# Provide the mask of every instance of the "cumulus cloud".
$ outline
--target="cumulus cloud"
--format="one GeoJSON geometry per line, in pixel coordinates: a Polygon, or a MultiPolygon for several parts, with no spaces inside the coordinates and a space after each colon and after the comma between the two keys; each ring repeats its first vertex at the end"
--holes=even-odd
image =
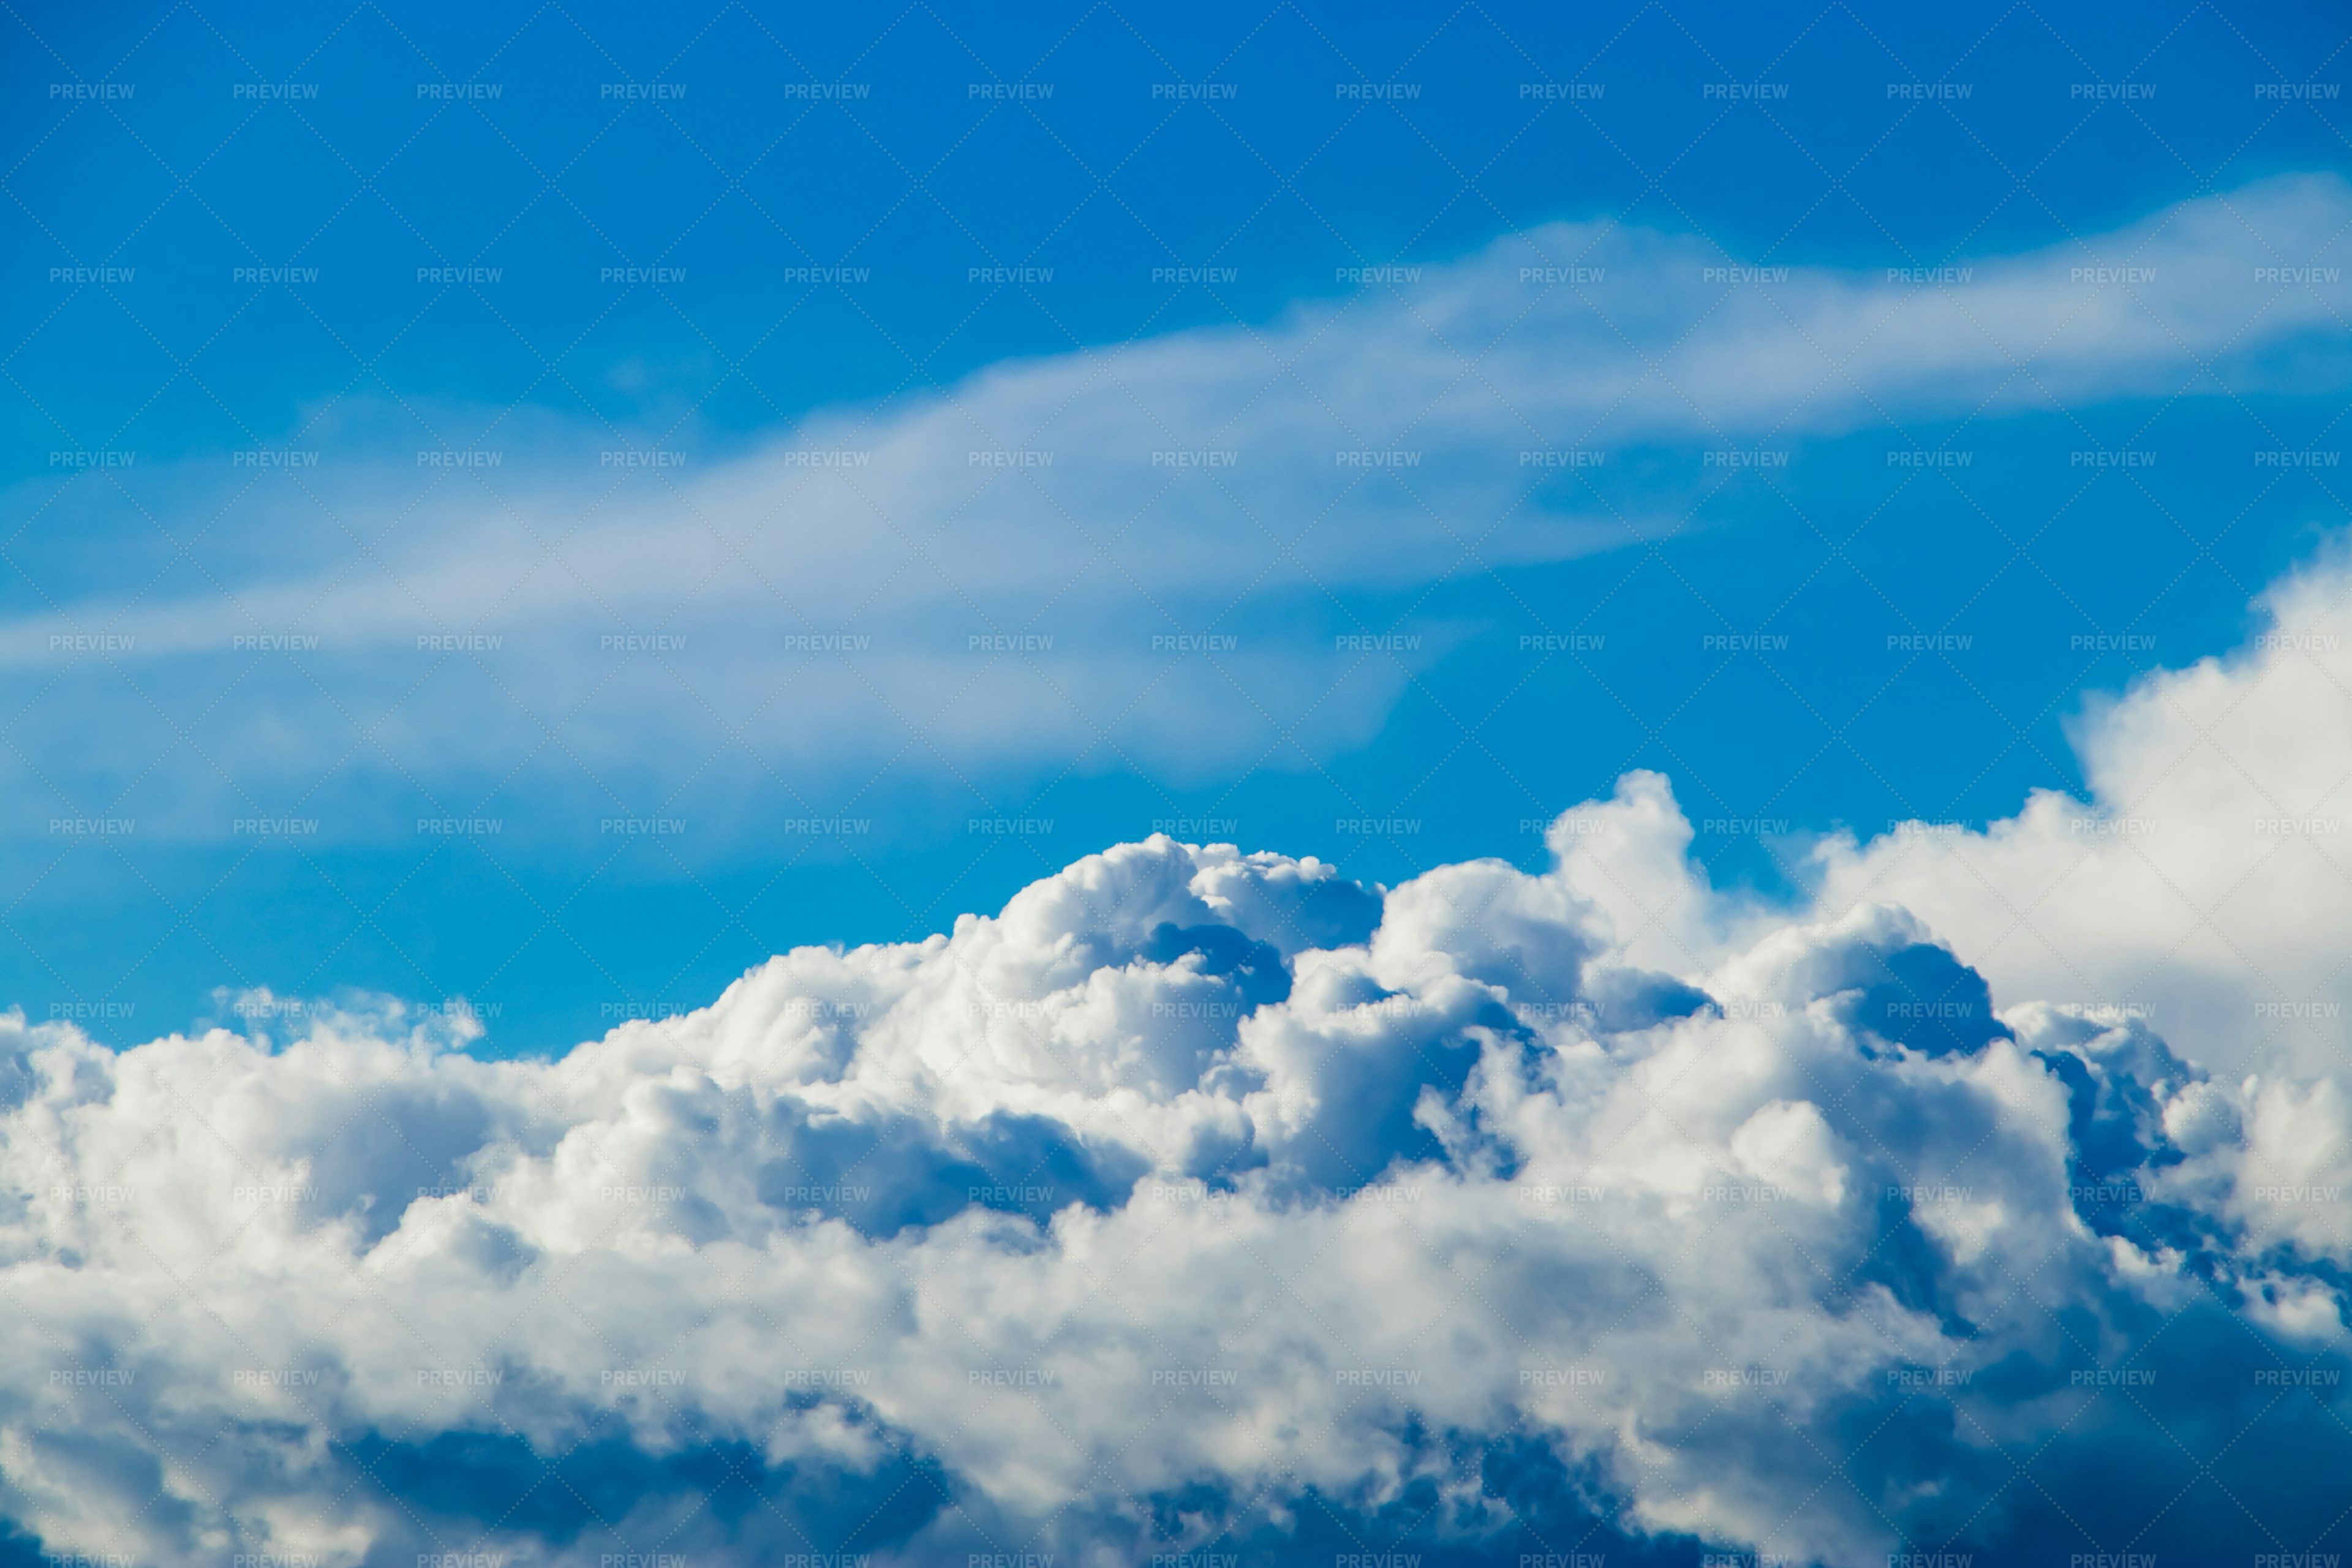
{"type": "MultiPolygon", "coordinates": [[[[1317,861],[1154,838],[1088,857],[924,942],[784,953],[691,1016],[628,1024],[554,1060],[479,1060],[464,1012],[310,1011],[294,1028],[174,1036],[110,1053],[61,1024],[1,1029],[0,1510],[47,1549],[190,1564],[245,1552],[341,1565],[485,1552],[519,1565],[674,1552],[705,1562],[1282,1559],[1311,1553],[1766,1553],[1856,1568],[1909,1550],[2123,1550],[2158,1530],[2173,1552],[2303,1542],[2282,1491],[2339,1424],[2348,1104],[2333,1065],[2206,1026],[2294,962],[2297,921],[2346,929],[2343,881],[2311,876],[2267,918],[2223,911],[2205,949],[2150,922],[2141,883],[2201,876],[2268,791],[2284,813],[2323,810],[2347,689],[2306,642],[2279,641],[2151,680],[2083,721],[2095,818],[2152,812],[2162,835],[2074,835],[2052,797],[1985,832],[1827,844],[1811,901],[1778,910],[1707,888],[1667,780],[1642,773],[1555,823],[1542,873],[1482,860],[1366,889],[1317,861]],[[2032,865],[2035,914],[2092,981],[2035,989],[1991,920],[2032,865]],[[2223,1517],[2145,1495],[2187,1455],[2241,1506],[2223,1517]],[[2152,1008],[2107,978],[2144,962],[2173,970],[2152,1008]]],[[[2279,637],[2319,636],[2348,581],[2330,560],[2273,591],[2279,637]]]]}
{"type": "MultiPolygon", "coordinates": [[[[1373,735],[1412,669],[1475,629],[1433,626],[1410,655],[1337,648],[1335,636],[1364,632],[1339,596],[1412,587],[1465,570],[1557,561],[1660,535],[1733,470],[1699,467],[1697,449],[1764,450],[1851,430],[2177,394],[2219,374],[2240,395],[2341,385],[2340,316],[2308,276],[2341,263],[2352,195],[2334,175],[2286,175],[2172,206],[2129,226],[2043,249],[1888,272],[1752,265],[1699,238],[1604,223],[1550,223],[1255,326],[1203,330],[996,365],[951,388],[876,408],[821,410],[776,443],[709,461],[661,434],[579,427],[533,414],[338,405],[283,439],[318,467],[90,473],[40,508],[58,527],[157,549],[152,514],[197,518],[192,576],[170,542],[128,600],[119,562],[101,581],[43,568],[47,608],[0,628],[0,658],[110,702],[126,675],[161,708],[206,710],[212,755],[265,795],[275,769],[306,790],[330,763],[435,790],[530,769],[688,777],[735,740],[767,765],[1007,767],[1049,756],[1191,778],[1330,752],[1373,735]]],[[[134,776],[154,758],[144,734],[87,733],[84,702],[58,700],[53,711],[59,779],[134,776]]],[[[213,831],[216,769],[145,814],[154,834],[213,831]]]]}
{"type": "Polygon", "coordinates": [[[1864,844],[1840,837],[1818,847],[1815,867],[1826,902],[1882,899],[1916,910],[1967,954],[2003,994],[2060,1000],[2112,1015],[2150,1016],[2219,1068],[2242,1071],[2281,1060],[2315,1073],[2341,1064],[2347,1041],[2341,1016],[2352,984],[2341,941],[2352,887],[2352,598],[2342,540],[2321,561],[2270,587],[2256,605],[2258,628],[2245,647],[2183,668],[2157,670],[2084,715],[2074,729],[2088,798],[2038,790],[2018,816],[1973,833],[1925,822],[1864,844]]]}

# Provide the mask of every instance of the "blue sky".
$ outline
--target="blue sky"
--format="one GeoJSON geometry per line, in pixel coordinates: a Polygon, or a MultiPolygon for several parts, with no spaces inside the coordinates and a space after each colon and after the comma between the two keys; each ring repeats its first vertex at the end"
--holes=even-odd
{"type": "Polygon", "coordinates": [[[2352,783],[2352,560],[2342,533],[2352,232],[2343,18],[2324,6],[760,7],[43,5],[0,11],[0,1562],[541,1564],[1268,1563],[1908,1567],[2337,1550],[2352,1153],[2343,793],[2352,783]]]}
{"type": "MultiPolygon", "coordinates": [[[[1873,830],[1911,816],[1981,822],[2074,777],[2062,724],[2088,694],[2231,645],[2254,590],[2310,549],[2334,510],[2326,477],[2250,466],[2249,448],[2306,444],[2332,426],[2324,336],[2276,345],[2293,377],[2242,376],[2234,396],[2191,356],[2058,407],[2025,395],[1906,410],[1898,434],[1864,406],[1750,444],[1790,454],[1758,474],[1706,467],[1706,428],[1657,428],[1615,441],[1493,410],[1496,449],[1617,445],[1612,465],[1398,496],[1392,473],[1235,542],[1229,579],[1171,610],[1170,631],[1236,638],[1223,673],[1197,657],[1137,660],[1128,688],[1056,696],[1050,674],[1001,700],[1083,714],[1062,732],[965,767],[941,767],[921,742],[930,713],[892,711],[888,745],[830,767],[824,744],[775,761],[794,705],[694,665],[698,582],[622,604],[565,556],[562,534],[599,496],[638,528],[709,537],[679,516],[669,472],[599,468],[619,447],[670,453],[701,477],[788,440],[813,417],[869,429],[992,371],[1202,334],[1244,343],[1315,312],[1411,314],[1415,284],[1344,281],[1348,268],[1410,266],[1428,275],[1553,222],[1642,232],[1723,264],[1868,277],[2098,245],[2180,202],[2341,160],[2329,104],[2256,98],[2254,85],[2306,76],[2336,44],[2314,10],[1186,12],[1180,19],[1104,9],[768,17],[629,10],[30,14],[12,52],[6,613],[37,642],[21,664],[8,850],[7,993],[35,1014],[79,1007],[123,1037],[202,1016],[215,986],[471,998],[499,1021],[490,1048],[542,1051],[594,1031],[601,1008],[684,1005],[751,962],[802,941],[888,940],[939,928],[1082,851],[1160,821],[1227,818],[1244,847],[1312,853],[1393,883],[1425,865],[1488,853],[1532,863],[1523,824],[1601,790],[1630,765],[1706,781],[1696,811],[1782,828],[1873,830]],[[401,574],[401,544],[448,510],[521,552],[495,569],[574,576],[569,642],[485,605],[478,626],[401,574]],[[49,657],[66,624],[134,639],[143,616],[294,584],[248,633],[313,636],[314,651],[49,657]],[[302,586],[341,583],[384,600],[418,632],[509,639],[495,655],[359,654],[302,586]],[[1262,570],[1307,532],[1344,558],[1363,512],[1394,500],[1415,538],[1394,573],[1262,570]],[[658,778],[622,777],[642,718],[611,703],[704,707],[719,731],[638,738],[675,763],[658,778]],[[1585,515],[1583,537],[1481,556],[1474,544],[1511,509],[1585,515]],[[1156,748],[1096,742],[1154,679],[1184,708],[1156,748]],[[1261,714],[1245,660],[1287,638],[1303,660],[1261,714]],[[772,816],[857,816],[867,835],[794,843],[761,827],[772,816]],[[1967,658],[1918,658],[1884,647],[1890,630],[1965,633],[1967,658]],[[600,655],[602,636],[686,637],[688,658],[600,655]],[[1050,841],[1001,842],[965,831],[973,817],[1051,820],[1050,841]],[[423,816],[493,818],[492,841],[419,841],[423,816]],[[1969,452],[1965,471],[1889,468],[1890,444],[1969,452]],[[685,822],[676,842],[615,845],[607,816],[685,822]],[[2069,468],[2091,446],[2161,450],[2126,475],[2069,468]],[[257,846],[237,817],[315,818],[301,844],[257,846]],[[121,842],[68,840],[51,819],[131,818],[121,842]],[[497,452],[496,470],[419,468],[423,449],[497,452]],[[1340,657],[1345,634],[1419,636],[1417,650],[1340,657]],[[579,666],[561,694],[519,685],[518,666],[579,666]],[[1522,648],[1523,636],[1605,638],[1582,658],[1522,648]],[[1782,636],[1777,654],[1702,646],[1707,634],[1782,636]],[[1785,85],[1770,103],[1708,99],[1710,84],[1785,85]],[[557,511],[518,542],[514,510],[542,490],[557,511]],[[1408,818],[1418,835],[1367,838],[1336,824],[1408,818]],[[2085,100],[2078,84],[2153,84],[2138,100],[2085,100]],[[128,452],[135,467],[61,468],[67,452],[128,452]],[[1967,96],[1890,98],[1890,86],[1945,82],[1967,96]],[[974,280],[975,268],[1034,268],[1025,284],[974,280]]],[[[1064,531],[1002,546],[1069,560],[1003,615],[1058,638],[1057,658],[1123,629],[1074,623],[1106,591],[1069,524],[1125,531],[1102,570],[1135,580],[1178,523],[1147,468],[1101,516],[1040,525],[1064,531]]],[[[1701,849],[1722,877],[1786,887],[1790,846],[1732,833],[1701,849]]],[[[856,630],[785,582],[745,637],[856,630]]],[[[951,516],[856,525],[881,537],[857,589],[951,516]]],[[[1588,285],[1592,331],[1609,336],[1643,283],[1588,285]]],[[[1685,284],[1691,316],[1736,285],[1685,284]]]]}

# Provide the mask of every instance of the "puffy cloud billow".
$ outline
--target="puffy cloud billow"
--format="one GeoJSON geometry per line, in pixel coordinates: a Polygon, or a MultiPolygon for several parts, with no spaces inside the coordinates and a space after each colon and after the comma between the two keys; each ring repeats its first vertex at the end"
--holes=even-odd
{"type": "Polygon", "coordinates": [[[2038,797],[2008,823],[1823,844],[1816,889],[1793,909],[1711,889],[1666,778],[1640,773],[1553,824],[1541,873],[1480,860],[1368,889],[1315,861],[1157,838],[1094,854],[925,942],[780,955],[693,1015],[627,1025],[553,1061],[483,1059],[465,1016],[330,1010],[271,1037],[214,1030],[110,1052],[67,1026],[7,1023],[0,1082],[0,1500],[18,1549],[150,1563],[892,1563],[1695,1562],[1881,1564],[1918,1552],[2006,1563],[2137,1552],[2203,1560],[2329,1549],[2342,1531],[2344,1317],[2352,1121],[2329,995],[2352,894],[2326,816],[2352,768],[2342,566],[2323,561],[2270,595],[2271,629],[2239,656],[2155,677],[2084,721],[2088,801],[2038,797]],[[2284,994],[2308,1003],[2294,1053],[2214,1021],[2284,994]],[[2284,878],[2258,917],[2212,904],[2252,875],[2242,852],[2284,878]],[[2162,833],[2079,832],[2066,822],[2139,817],[2162,833]],[[2209,910],[2169,919],[2143,880],[2209,910]]]}

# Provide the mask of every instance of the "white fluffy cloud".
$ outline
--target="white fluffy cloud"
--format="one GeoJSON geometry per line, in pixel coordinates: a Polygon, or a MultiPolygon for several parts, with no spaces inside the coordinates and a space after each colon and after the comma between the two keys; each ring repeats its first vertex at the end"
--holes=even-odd
{"type": "Polygon", "coordinates": [[[1854,1565],[1952,1539],[1988,1540],[2056,1491],[2014,1459],[2225,1367],[2234,1401],[2308,1398],[2257,1375],[2307,1367],[2340,1337],[2351,1119],[2336,1025],[2299,1052],[2235,1026],[2244,999],[2284,983],[2326,989],[2352,897],[2316,836],[2265,844],[2249,817],[2323,813],[2352,765],[2339,625],[2347,571],[2325,562],[2272,594],[2280,641],[2150,680],[2084,722],[2092,804],[2041,796],[1987,833],[1828,844],[1811,906],[1779,912],[1715,895],[1685,858],[1690,828],[1654,774],[1560,818],[1544,874],[1476,861],[1368,892],[1316,862],[1153,839],[1093,855],[924,943],[785,953],[693,1016],[626,1026],[554,1061],[476,1060],[464,1017],[318,1013],[289,1039],[173,1036],[114,1054],[61,1026],[7,1025],[0,1132],[0,1509],[49,1548],[177,1564],[258,1552],[341,1565],[489,1551],[518,1565],[688,1549],[713,1563],[844,1552],[943,1562],[974,1552],[1215,1552],[1349,1520],[1567,1553],[1557,1518],[1495,1478],[1498,1454],[1538,1455],[1592,1528],[1854,1565]],[[2170,919],[2158,890],[2222,895],[2283,849],[2292,879],[2200,925],[2170,919]],[[2157,820],[2148,835],[2078,834],[2069,816],[2157,820]],[[2002,923],[2025,909],[2050,958],[2002,923]]]}
{"type": "Polygon", "coordinates": [[[2078,723],[2075,739],[2090,798],[2037,791],[2020,814],[1980,833],[1950,833],[1927,824],[1862,845],[1843,838],[1821,846],[1817,858],[1825,903],[1883,899],[1919,912],[2007,996],[2044,998],[2149,1017],[2218,1068],[2242,1071],[2283,1062],[2315,1073],[2345,1061],[2344,1005],[2352,999],[2352,966],[2343,943],[2352,890],[2352,584],[2340,539],[2324,563],[2276,584],[2262,596],[2252,641],[2233,654],[2151,674],[2078,723]]]}

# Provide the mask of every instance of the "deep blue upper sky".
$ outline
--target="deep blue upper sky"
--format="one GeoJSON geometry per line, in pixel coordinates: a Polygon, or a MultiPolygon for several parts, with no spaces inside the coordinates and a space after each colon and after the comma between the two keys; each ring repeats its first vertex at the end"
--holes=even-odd
{"type": "MultiPolygon", "coordinates": [[[[1213,350],[1416,303],[1417,277],[1552,222],[1648,233],[1739,267],[1827,268],[1855,279],[2080,247],[2184,202],[2347,163],[2343,107],[2257,89],[2335,77],[2341,21],[2322,6],[1672,8],[1631,3],[1570,7],[921,6],[662,13],[652,7],[34,7],[0,23],[7,287],[0,291],[0,636],[10,640],[0,752],[0,999],[128,1041],[220,1012],[220,989],[472,999],[498,1052],[555,1050],[628,1013],[698,1005],[749,963],[793,943],[895,939],[942,928],[1055,866],[1171,819],[1210,819],[1186,834],[1328,858],[1368,882],[1484,853],[1535,861],[1538,823],[1639,765],[1672,775],[1717,879],[1783,889],[1807,833],[2011,814],[2031,787],[2079,787],[2063,726],[2087,696],[2237,644],[2260,586],[2310,552],[2341,512],[2331,475],[2258,467],[2251,452],[2337,445],[2343,311],[2245,360],[2199,353],[2078,396],[1860,411],[1779,432],[1642,429],[1544,495],[1613,525],[1574,549],[1478,550],[1509,503],[1441,468],[1376,530],[1351,510],[1251,512],[1236,555],[1194,571],[1195,513],[1049,493],[954,569],[1030,573],[1006,599],[948,594],[936,668],[907,686],[849,670],[820,703],[727,640],[766,634],[647,575],[674,553],[773,593],[769,631],[919,639],[925,615],[793,601],[795,548],[875,549],[864,584],[881,604],[965,524],[956,509],[870,516],[773,554],[710,552],[703,502],[609,456],[661,452],[696,477],[753,462],[812,417],[883,428],[990,374],[1202,331],[1213,350]],[[1235,645],[1239,664],[1140,658],[1132,703],[1091,686],[1131,600],[1235,645]],[[1057,635],[1033,683],[965,697],[972,635],[1057,635]],[[532,590],[456,612],[447,593],[522,571],[532,590]],[[1727,472],[1706,455],[1730,447],[1789,451],[1785,469],[1727,472]],[[1965,473],[1891,467],[1889,450],[1965,449],[1965,473]],[[691,656],[656,670],[614,637],[682,637],[691,656]],[[420,466],[424,450],[499,453],[495,474],[420,466]],[[2148,467],[2084,471],[2083,450],[2154,452],[2148,467]],[[1969,639],[1942,658],[1887,644],[1926,633],[1969,639]],[[416,832],[447,817],[497,821],[495,837],[416,832]],[[351,632],[371,597],[415,624],[351,632]],[[847,815],[871,826],[847,837],[778,830],[847,815]],[[1421,638],[1364,660],[1339,637],[1421,638]],[[678,834],[616,835],[612,822],[682,822],[678,834]],[[1561,658],[1528,637],[1601,638],[1561,658]],[[281,843],[254,823],[317,821],[281,843]],[[644,553],[598,554],[598,527],[644,553]]],[[[1591,335],[1561,343],[1558,378],[1681,341],[1630,322],[1694,284],[1619,263],[1591,335]]],[[[1044,449],[1052,439],[974,426],[955,452],[1044,449]]],[[[1499,413],[1496,450],[1579,443],[1499,413]]],[[[753,487],[735,538],[789,517],[753,487]]],[[[1214,409],[1245,444],[1255,405],[1214,409]]]]}

